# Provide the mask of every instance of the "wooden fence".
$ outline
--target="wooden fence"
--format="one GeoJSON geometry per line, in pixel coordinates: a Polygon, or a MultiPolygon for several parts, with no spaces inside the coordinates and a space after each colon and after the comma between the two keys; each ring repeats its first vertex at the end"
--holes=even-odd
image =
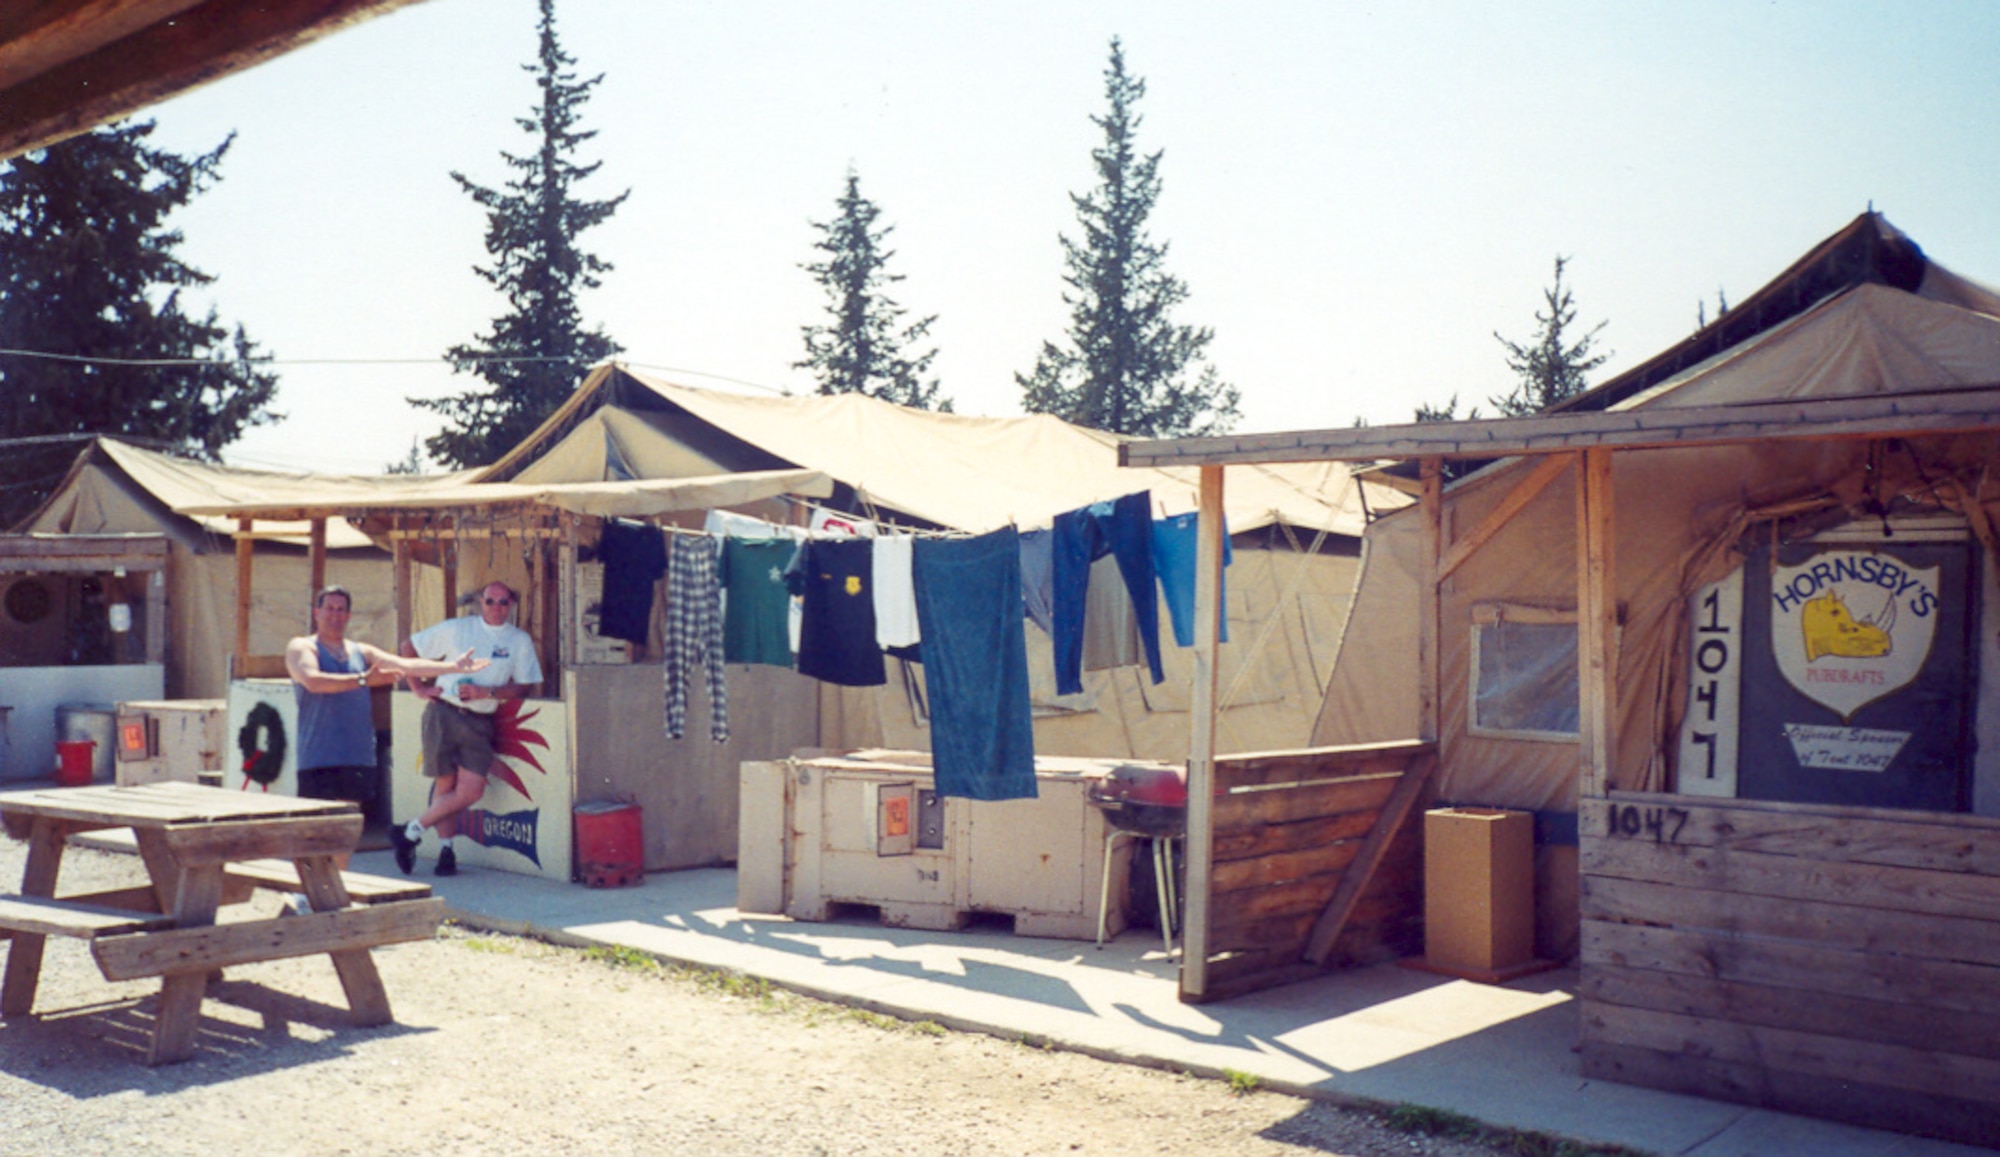
{"type": "Polygon", "coordinates": [[[1330,967],[1374,963],[1422,950],[1421,809],[1436,761],[1433,745],[1412,742],[1240,755],[1216,759],[1207,982],[1199,1000],[1219,999],[1304,978],[1330,967]]]}
{"type": "Polygon", "coordinates": [[[1580,823],[1582,882],[1582,1058],[1585,1075],[1972,1143],[1991,1145],[2000,1134],[2000,820],[1972,816],[1618,792],[1582,803],[1580,823]]]}

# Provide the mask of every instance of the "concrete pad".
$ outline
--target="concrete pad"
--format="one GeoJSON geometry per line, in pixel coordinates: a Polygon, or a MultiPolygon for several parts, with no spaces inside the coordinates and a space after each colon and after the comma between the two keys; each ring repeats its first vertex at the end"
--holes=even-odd
{"type": "MultiPolygon", "coordinates": [[[[889,1014],[1015,1038],[1035,1039],[1109,1059],[1214,1075],[1229,1069],[1258,1075],[1269,1086],[1320,1098],[1428,1105],[1500,1125],[1690,1157],[1811,1154],[1815,1157],[1971,1157],[1988,1151],[1581,1077],[1573,968],[1536,974],[1502,985],[1485,985],[1387,965],[1338,973],[1216,1004],[1186,1005],[1178,999],[1178,959],[1166,955],[1155,930],[1132,929],[1108,944],[1020,937],[988,926],[947,933],[895,928],[856,918],[818,924],[737,912],[735,871],[712,869],[650,874],[639,887],[597,889],[479,869],[437,881],[423,859],[417,871],[468,926],[532,934],[571,944],[632,947],[667,960],[756,976],[788,989],[889,1014]]],[[[391,856],[368,852],[354,857],[359,870],[393,875],[391,856]]]]}

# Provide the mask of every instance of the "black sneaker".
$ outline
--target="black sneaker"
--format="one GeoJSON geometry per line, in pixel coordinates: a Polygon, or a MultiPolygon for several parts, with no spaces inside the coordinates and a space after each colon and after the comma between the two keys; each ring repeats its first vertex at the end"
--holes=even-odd
{"type": "Polygon", "coordinates": [[[395,862],[400,871],[407,876],[413,873],[415,865],[418,841],[409,836],[402,826],[392,824],[388,833],[391,841],[395,862]]]}
{"type": "Polygon", "coordinates": [[[446,845],[440,852],[435,869],[435,875],[441,877],[453,876],[457,874],[457,869],[454,849],[446,845]]]}

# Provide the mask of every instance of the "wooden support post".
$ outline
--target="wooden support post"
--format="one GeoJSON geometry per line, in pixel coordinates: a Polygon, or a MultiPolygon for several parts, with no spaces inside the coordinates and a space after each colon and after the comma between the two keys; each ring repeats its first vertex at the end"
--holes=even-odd
{"type": "Polygon", "coordinates": [[[318,593],[326,584],[327,521],[325,517],[315,517],[310,520],[309,553],[309,566],[310,574],[308,600],[308,614],[305,626],[306,631],[312,630],[313,622],[310,612],[311,601],[317,597],[318,593]]]}
{"type": "Polygon", "coordinates": [[[1184,1003],[1202,1000],[1206,992],[1213,853],[1214,774],[1218,648],[1223,609],[1221,605],[1224,521],[1224,468],[1218,464],[1200,466],[1196,579],[1195,645],[1188,768],[1188,811],[1186,819],[1186,880],[1179,996],[1184,1003]]]}
{"type": "Polygon", "coordinates": [[[1581,454],[1578,494],[1578,596],[1580,796],[1587,798],[1605,795],[1613,754],[1612,720],[1616,702],[1617,620],[1615,593],[1611,450],[1590,448],[1581,454]]]}
{"type": "Polygon", "coordinates": [[[1440,559],[1442,552],[1442,460],[1433,457],[1421,459],[1420,466],[1421,557],[1418,590],[1418,622],[1419,734],[1424,741],[1436,743],[1439,736],[1441,593],[1440,559]]]}
{"type": "Polygon", "coordinates": [[[246,678],[250,650],[251,602],[254,559],[253,518],[240,518],[235,542],[236,570],[235,629],[231,678],[246,678]]]}
{"type": "Polygon", "coordinates": [[[559,514],[560,537],[558,564],[559,606],[557,616],[560,664],[565,672],[576,666],[578,645],[577,634],[579,621],[577,616],[578,564],[577,514],[563,510],[559,514]]]}
{"type": "MultiPolygon", "coordinates": [[[[440,544],[440,556],[443,590],[443,620],[457,617],[458,581],[458,539],[454,536],[440,544]]],[[[457,519],[452,519],[450,528],[455,532],[458,528],[457,519]]]]}
{"type": "Polygon", "coordinates": [[[414,629],[410,539],[399,535],[393,538],[393,590],[396,645],[409,638],[414,629]]]}

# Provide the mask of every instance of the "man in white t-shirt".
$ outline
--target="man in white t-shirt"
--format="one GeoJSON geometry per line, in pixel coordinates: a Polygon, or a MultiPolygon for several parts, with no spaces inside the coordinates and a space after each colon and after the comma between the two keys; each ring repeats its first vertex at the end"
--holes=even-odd
{"type": "Polygon", "coordinates": [[[481,592],[479,612],[442,622],[412,635],[400,649],[411,658],[442,659],[470,652],[475,659],[487,660],[487,667],[476,673],[443,675],[434,681],[412,680],[412,690],[426,702],[422,724],[423,774],[437,780],[429,808],[402,828],[391,825],[390,833],[397,865],[406,875],[412,872],[424,828],[435,829],[442,842],[435,874],[446,877],[457,872],[453,844],[461,813],[482,798],[489,773],[498,760],[493,748],[496,712],[502,700],[524,698],[539,689],[543,676],[531,636],[508,621],[519,598],[507,584],[495,581],[481,592]]]}

